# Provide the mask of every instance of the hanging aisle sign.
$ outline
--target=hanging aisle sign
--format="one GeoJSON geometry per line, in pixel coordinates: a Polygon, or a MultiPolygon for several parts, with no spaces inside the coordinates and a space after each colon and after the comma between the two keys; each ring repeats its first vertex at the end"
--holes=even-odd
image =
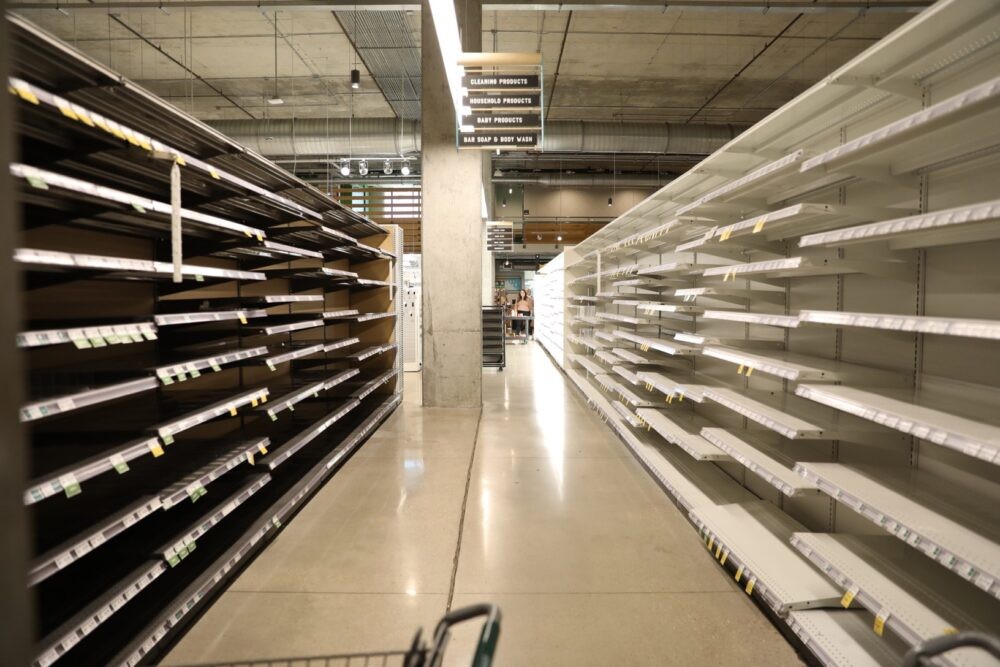
{"type": "Polygon", "coordinates": [[[487,223],[487,250],[493,252],[508,252],[512,250],[514,237],[512,222],[503,222],[491,221],[487,223]]]}
{"type": "Polygon", "coordinates": [[[540,149],[544,135],[542,56],[535,53],[464,53],[459,62],[464,71],[462,79],[463,91],[462,104],[457,125],[457,145],[459,149],[508,150],[540,149]]]}

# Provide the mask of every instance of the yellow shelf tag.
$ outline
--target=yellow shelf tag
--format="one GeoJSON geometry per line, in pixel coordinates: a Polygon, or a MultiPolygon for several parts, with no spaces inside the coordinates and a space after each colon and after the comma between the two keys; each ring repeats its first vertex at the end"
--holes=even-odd
{"type": "Polygon", "coordinates": [[[746,371],[745,376],[748,377],[750,376],[754,369],[755,368],[751,367],[748,366],[746,371]]]}
{"type": "Polygon", "coordinates": [[[251,451],[247,451],[246,454],[246,458],[249,463],[251,466],[255,465],[255,461],[253,452],[251,451]]]}
{"type": "Polygon", "coordinates": [[[79,117],[69,104],[69,103],[63,101],[59,101],[57,105],[61,113],[72,120],[79,121],[80,119],[79,117]]]}
{"type": "Polygon", "coordinates": [[[209,168],[209,172],[212,177],[217,180],[221,179],[217,171],[213,168],[209,168]]]}
{"type": "Polygon", "coordinates": [[[268,452],[267,447],[262,443],[261,442],[258,446],[259,451],[261,455],[266,455],[268,452]]]}
{"type": "Polygon", "coordinates": [[[722,547],[719,543],[716,547],[716,549],[715,556],[717,560],[721,558],[722,551],[722,547]]]}
{"type": "Polygon", "coordinates": [[[258,231],[255,235],[257,239],[259,242],[263,242],[263,237],[262,233],[258,231]]]}
{"type": "Polygon", "coordinates": [[[742,375],[744,370],[744,365],[742,364],[740,364],[737,371],[738,374],[742,375]]]}
{"type": "Polygon", "coordinates": [[[229,408],[229,412],[230,416],[235,417],[237,416],[238,412],[237,413],[237,409],[234,405],[229,408]]]}
{"type": "Polygon", "coordinates": [[[858,586],[853,586],[844,593],[842,597],[840,602],[841,606],[845,608],[849,608],[855,597],[859,591],[858,586]]]}
{"type": "Polygon", "coordinates": [[[741,579],[742,575],[744,571],[744,566],[740,565],[737,570],[735,574],[734,578],[738,583],[741,579]]]}
{"type": "Polygon", "coordinates": [[[755,234],[760,233],[763,229],[767,218],[762,217],[756,222],[751,233],[755,234]]]}
{"type": "Polygon", "coordinates": [[[709,537],[708,545],[708,549],[711,550],[715,544],[714,539],[714,535],[713,535],[709,537]]]}
{"type": "Polygon", "coordinates": [[[756,581],[756,577],[751,577],[747,583],[745,588],[745,592],[749,595],[751,595],[753,591],[756,581]]]}
{"type": "Polygon", "coordinates": [[[24,100],[35,105],[39,105],[39,101],[37,97],[28,85],[23,83],[17,83],[14,87],[19,97],[24,100]]]}
{"type": "Polygon", "coordinates": [[[258,401],[256,398],[252,398],[254,399],[251,399],[251,407],[257,407],[258,403],[258,401]]]}
{"type": "Polygon", "coordinates": [[[159,457],[163,455],[164,451],[162,447],[159,442],[151,442],[149,445],[150,453],[155,457],[159,457]]]}
{"type": "Polygon", "coordinates": [[[725,550],[724,552],[723,550],[722,556],[720,560],[720,565],[725,565],[729,555],[729,550],[725,550]]]}
{"type": "Polygon", "coordinates": [[[238,315],[239,321],[240,319],[241,324],[247,324],[247,318],[245,312],[240,311],[238,315]]]}
{"type": "Polygon", "coordinates": [[[887,609],[883,608],[875,617],[873,625],[873,630],[877,636],[882,637],[884,632],[885,623],[891,614],[887,609]]]}

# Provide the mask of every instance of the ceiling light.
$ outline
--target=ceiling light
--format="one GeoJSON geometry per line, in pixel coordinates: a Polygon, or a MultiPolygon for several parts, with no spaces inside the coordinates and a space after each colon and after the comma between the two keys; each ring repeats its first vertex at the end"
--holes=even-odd
{"type": "Polygon", "coordinates": [[[513,194],[513,188],[511,187],[509,187],[508,192],[509,194],[513,194]]]}
{"type": "Polygon", "coordinates": [[[501,169],[498,168],[494,170],[494,177],[502,177],[503,173],[501,169]]]}
{"type": "Polygon", "coordinates": [[[366,160],[360,160],[358,167],[358,173],[362,176],[366,176],[368,173],[368,166],[366,160]]]}
{"type": "Polygon", "coordinates": [[[276,97],[269,98],[266,102],[270,105],[275,106],[284,104],[284,100],[280,97],[274,96],[276,97]]]}
{"type": "Polygon", "coordinates": [[[384,174],[389,175],[393,174],[393,169],[392,164],[389,160],[385,160],[383,170],[384,174]]]}
{"type": "Polygon", "coordinates": [[[560,242],[563,240],[562,234],[557,236],[557,241],[560,242]]]}
{"type": "Polygon", "coordinates": [[[608,198],[608,204],[607,202],[608,207],[611,207],[613,204],[613,198],[611,197],[608,198]]]}
{"type": "Polygon", "coordinates": [[[502,207],[506,207],[507,206],[507,202],[505,198],[502,202],[502,207]]]}
{"type": "Polygon", "coordinates": [[[346,160],[341,164],[340,171],[341,176],[349,176],[351,172],[350,169],[350,162],[346,160]]]}
{"type": "Polygon", "coordinates": [[[356,69],[352,69],[350,73],[351,88],[355,90],[360,89],[360,71],[356,69]]]}
{"type": "Polygon", "coordinates": [[[410,168],[407,162],[404,162],[400,170],[401,174],[404,176],[408,176],[410,173],[410,168]]]}
{"type": "Polygon", "coordinates": [[[541,241],[542,239],[542,235],[540,234],[536,234],[536,240],[541,241]]]}

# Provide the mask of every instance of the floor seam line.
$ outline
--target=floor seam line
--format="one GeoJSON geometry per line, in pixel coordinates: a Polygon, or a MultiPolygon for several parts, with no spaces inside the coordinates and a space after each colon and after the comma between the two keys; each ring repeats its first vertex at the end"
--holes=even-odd
{"type": "Polygon", "coordinates": [[[450,613],[454,598],[458,568],[464,531],[464,526],[475,458],[481,429],[483,410],[480,408],[470,457],[458,526],[458,532],[451,576],[445,613],[450,613]]]}

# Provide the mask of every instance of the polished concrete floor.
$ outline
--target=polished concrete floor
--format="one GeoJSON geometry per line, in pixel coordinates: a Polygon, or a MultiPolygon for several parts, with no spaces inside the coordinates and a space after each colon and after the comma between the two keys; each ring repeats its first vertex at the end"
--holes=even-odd
{"type": "MultiPolygon", "coordinates": [[[[373,651],[406,646],[418,625],[430,629],[446,609],[487,600],[499,604],[504,615],[497,664],[505,667],[535,665],[801,665],[793,650],[708,554],[697,535],[667,497],[569,385],[540,347],[534,345],[509,347],[507,371],[484,370],[483,410],[421,408],[418,374],[407,374],[405,403],[281,533],[168,655],[167,664],[373,651]]],[[[448,665],[468,665],[473,632],[458,632],[451,647],[448,665]]]]}

